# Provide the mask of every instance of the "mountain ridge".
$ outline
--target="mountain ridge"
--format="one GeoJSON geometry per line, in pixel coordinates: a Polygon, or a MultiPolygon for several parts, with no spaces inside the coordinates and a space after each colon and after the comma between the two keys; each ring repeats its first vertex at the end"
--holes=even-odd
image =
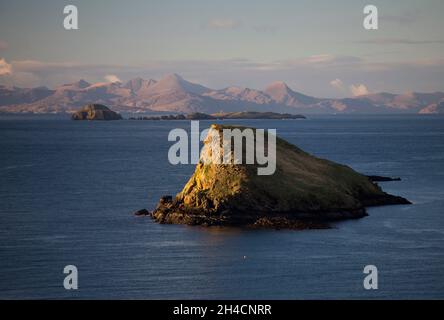
{"type": "Polygon", "coordinates": [[[0,86],[0,113],[59,113],[66,112],[71,113],[79,110],[82,106],[93,103],[104,104],[120,112],[142,113],[161,112],[189,113],[196,112],[210,113],[250,111],[262,112],[301,113],[327,113],[331,114],[340,113],[406,113],[439,114],[444,113],[443,108],[436,108],[444,99],[444,92],[434,92],[428,93],[412,92],[397,94],[385,92],[375,93],[360,96],[338,99],[313,97],[293,90],[284,81],[276,81],[271,83],[262,90],[235,86],[231,86],[221,89],[214,89],[186,80],[179,75],[173,73],[165,76],[158,80],[151,79],[147,80],[138,77],[130,80],[125,83],[117,82],[106,82],[90,83],[82,79],[73,83],[61,85],[51,89],[45,87],[27,88],[22,88],[7,86],[0,86]]]}

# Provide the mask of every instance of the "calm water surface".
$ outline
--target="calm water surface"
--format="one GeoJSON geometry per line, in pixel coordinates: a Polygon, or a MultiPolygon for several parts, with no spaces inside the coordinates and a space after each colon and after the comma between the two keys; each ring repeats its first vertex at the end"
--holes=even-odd
{"type": "MultiPolygon", "coordinates": [[[[338,223],[330,230],[288,231],[253,231],[233,229],[218,229],[156,224],[148,218],[138,218],[131,215],[133,211],[142,208],[152,209],[161,195],[178,193],[194,170],[194,166],[173,166],[168,163],[168,132],[175,127],[189,128],[189,121],[156,122],[142,121],[98,122],[73,122],[66,120],[0,118],[0,298],[138,298],[231,299],[384,298],[444,298],[444,118],[439,116],[317,116],[307,120],[285,121],[263,120],[230,122],[266,128],[277,128],[278,135],[313,154],[349,165],[363,173],[402,177],[403,181],[380,183],[386,191],[403,196],[415,203],[410,206],[389,206],[368,209],[370,216],[360,220],[338,223]],[[364,265],[375,264],[379,271],[379,290],[365,291],[362,285],[364,265]],[[63,266],[75,264],[79,270],[79,291],[63,290],[63,266]]],[[[209,122],[201,121],[201,128],[208,126],[209,122]]]]}

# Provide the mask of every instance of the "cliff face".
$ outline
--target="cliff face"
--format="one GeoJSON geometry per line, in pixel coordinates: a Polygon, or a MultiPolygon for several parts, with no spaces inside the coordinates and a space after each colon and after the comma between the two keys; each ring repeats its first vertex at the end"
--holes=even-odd
{"type": "Polygon", "coordinates": [[[72,120],[120,120],[122,119],[121,115],[111,110],[107,107],[103,105],[97,104],[91,104],[84,107],[79,111],[74,113],[72,116],[72,120]]]}
{"type": "Polygon", "coordinates": [[[180,193],[173,199],[163,199],[151,215],[154,219],[162,223],[173,223],[215,225],[237,225],[279,228],[318,227],[320,222],[341,219],[358,218],[366,215],[365,206],[394,204],[409,204],[408,200],[387,194],[367,177],[358,173],[346,166],[315,157],[279,138],[276,139],[276,172],[272,175],[257,175],[258,164],[248,165],[206,164],[211,155],[216,140],[214,138],[226,126],[212,125],[204,144],[199,162],[193,175],[180,193]]]}

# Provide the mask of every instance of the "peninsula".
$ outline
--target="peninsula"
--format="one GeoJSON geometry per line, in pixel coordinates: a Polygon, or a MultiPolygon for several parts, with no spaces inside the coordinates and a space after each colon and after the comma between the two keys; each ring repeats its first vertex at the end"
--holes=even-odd
{"type": "Polygon", "coordinates": [[[302,119],[306,119],[306,117],[302,115],[285,113],[265,112],[243,111],[245,112],[239,112],[219,113],[209,114],[196,112],[196,113],[172,115],[135,117],[130,117],[129,120],[207,120],[242,119],[248,120],[255,119],[274,119],[279,120],[302,119]]]}

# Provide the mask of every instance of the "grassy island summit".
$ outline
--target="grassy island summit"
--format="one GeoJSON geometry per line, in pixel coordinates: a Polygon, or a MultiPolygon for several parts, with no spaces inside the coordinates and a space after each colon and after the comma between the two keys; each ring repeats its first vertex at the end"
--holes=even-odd
{"type": "Polygon", "coordinates": [[[204,147],[213,143],[212,138],[216,132],[221,136],[223,128],[237,128],[234,126],[212,125],[204,142],[204,146],[194,173],[181,192],[174,197],[164,196],[150,216],[160,223],[168,223],[213,226],[241,226],[263,228],[287,228],[294,229],[327,227],[329,221],[366,217],[366,207],[373,206],[403,204],[411,204],[407,199],[386,193],[368,177],[358,173],[347,166],[313,156],[280,138],[276,137],[276,170],[273,175],[257,175],[257,164],[214,164],[207,161],[211,155],[211,148],[204,147]]]}

